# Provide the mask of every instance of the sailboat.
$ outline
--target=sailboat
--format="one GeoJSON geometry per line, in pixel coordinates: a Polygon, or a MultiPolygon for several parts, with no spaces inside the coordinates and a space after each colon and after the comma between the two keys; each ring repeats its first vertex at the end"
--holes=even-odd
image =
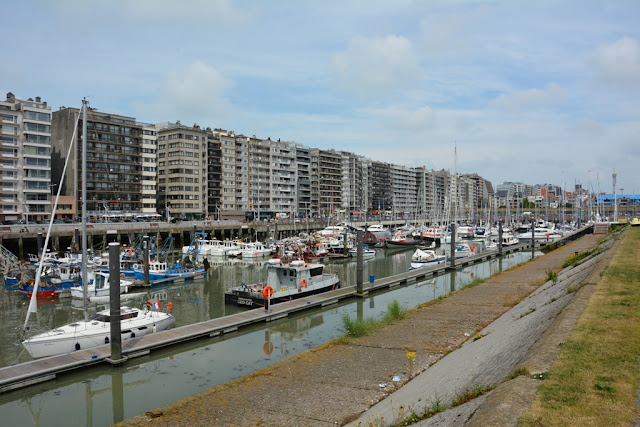
{"type": "MultiPolygon", "coordinates": [[[[110,310],[104,310],[88,318],[87,273],[86,204],[82,202],[82,283],[84,287],[84,320],[70,323],[22,340],[21,343],[33,358],[39,358],[68,353],[109,343],[110,337],[110,310]]],[[[175,319],[171,314],[160,311],[159,302],[154,305],[149,302],[144,310],[125,306],[120,308],[121,337],[123,341],[142,336],[169,328],[174,324],[175,319]]],[[[86,146],[87,124],[87,101],[83,99],[82,114],[83,118],[82,147],[82,201],[87,200],[86,193],[86,146]]],[[[37,311],[36,295],[42,273],[43,261],[46,251],[43,251],[34,283],[34,287],[22,333],[25,335],[28,329],[29,314],[37,311]]],[[[45,242],[43,247],[47,248],[51,233],[55,211],[62,187],[61,181],[53,209],[45,242]]],[[[62,173],[64,177],[75,138],[80,117],[78,116],[62,173]]]]}

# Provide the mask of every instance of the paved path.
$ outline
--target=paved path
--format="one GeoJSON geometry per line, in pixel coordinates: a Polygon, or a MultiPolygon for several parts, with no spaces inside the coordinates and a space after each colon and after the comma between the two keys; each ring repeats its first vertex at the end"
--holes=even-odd
{"type": "MultiPolygon", "coordinates": [[[[356,420],[374,421],[383,415],[387,421],[395,417],[403,410],[418,409],[436,395],[444,400],[454,397],[448,390],[462,390],[469,381],[484,382],[493,377],[509,375],[509,369],[500,366],[502,361],[510,360],[513,350],[506,344],[508,335],[519,335],[517,353],[522,357],[541,334],[542,327],[530,332],[531,314],[553,317],[572,299],[559,287],[544,295],[530,314],[532,305],[523,299],[546,282],[548,270],[560,271],[562,262],[571,255],[591,248],[600,240],[600,236],[588,235],[555,251],[500,274],[477,286],[465,289],[439,301],[411,311],[410,315],[371,336],[356,340],[350,344],[326,344],[249,375],[154,410],[153,425],[224,426],[323,426],[344,425],[356,420]],[[510,314],[516,325],[503,326],[477,341],[467,340],[470,332],[482,330],[516,304],[520,302],[510,314]],[[479,370],[481,365],[472,355],[491,354],[495,358],[487,372],[479,370]],[[465,342],[472,359],[457,359],[454,351],[465,342]],[[409,350],[417,354],[411,373],[406,355],[409,350]],[[443,373],[440,381],[430,382],[436,370],[443,373]],[[412,381],[408,382],[410,374],[419,374],[412,381]],[[446,369],[436,368],[438,359],[446,369]],[[445,361],[447,353],[453,358],[445,361]],[[397,382],[392,381],[395,376],[401,379],[397,382]]],[[[125,425],[149,425],[149,415],[141,415],[120,424],[125,425]]]]}

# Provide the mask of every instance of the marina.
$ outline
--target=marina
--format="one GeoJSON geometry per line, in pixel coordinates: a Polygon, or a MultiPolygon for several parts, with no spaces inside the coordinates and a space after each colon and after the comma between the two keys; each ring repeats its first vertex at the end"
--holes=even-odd
{"type": "MultiPolygon", "coordinates": [[[[219,303],[223,293],[215,279],[256,275],[255,266],[234,262],[219,265],[205,281],[195,282],[190,286],[164,289],[168,297],[193,296],[199,293],[202,298],[199,310],[188,298],[181,299],[173,298],[177,327],[166,332],[179,331],[185,320],[196,320],[189,313],[209,316],[211,323],[218,322],[219,335],[211,326],[198,338],[150,351],[139,352],[121,367],[99,362],[106,354],[96,352],[72,353],[68,360],[72,365],[74,354],[94,362],[88,369],[67,371],[35,386],[5,392],[0,395],[0,414],[28,424],[37,416],[42,420],[51,419],[74,402],[83,402],[84,412],[80,411],[68,420],[72,423],[97,426],[108,425],[269,365],[342,335],[341,317],[343,313],[366,317],[382,317],[388,303],[395,299],[408,308],[439,297],[469,284],[476,278],[485,277],[531,258],[531,251],[515,252],[474,264],[426,279],[413,280],[415,276],[402,278],[403,285],[384,277],[399,264],[408,268],[411,256],[410,252],[395,252],[389,257],[382,257],[366,264],[365,272],[375,274],[381,289],[370,291],[365,298],[342,298],[332,295],[337,301],[329,305],[309,307],[305,300],[294,301],[303,310],[283,315],[272,311],[272,318],[244,326],[228,324],[228,318],[214,318],[233,308],[219,303]]],[[[327,268],[337,272],[343,281],[355,278],[354,262],[332,263],[327,268]]],[[[264,314],[264,310],[236,310],[242,316],[264,314]]],[[[313,297],[331,300],[327,294],[313,297]]],[[[290,302],[274,306],[284,309],[290,302]]]]}
{"type": "MultiPolygon", "coordinates": [[[[263,309],[247,310],[224,304],[224,290],[239,281],[262,281],[268,263],[263,260],[246,261],[231,259],[212,261],[212,269],[205,278],[188,283],[157,288],[144,296],[173,302],[176,327],[167,331],[127,341],[123,346],[123,354],[130,359],[121,367],[111,367],[125,373],[161,355],[171,354],[170,359],[195,349],[194,356],[201,357],[202,348],[214,344],[218,349],[249,335],[255,342],[256,334],[263,335],[260,359],[237,370],[232,368],[234,374],[245,374],[260,367],[322,343],[341,335],[340,313],[355,313],[359,316],[380,316],[390,299],[397,299],[409,308],[469,284],[476,278],[482,278],[538,255],[538,251],[532,252],[522,245],[518,247],[504,248],[502,257],[496,252],[488,252],[456,261],[456,269],[446,265],[409,271],[413,251],[380,250],[374,259],[364,263],[364,276],[369,278],[369,283],[364,284],[367,295],[361,298],[353,298],[356,292],[354,285],[334,291],[275,305],[267,312],[263,309]],[[285,350],[280,356],[272,356],[277,349],[292,346],[291,341],[275,345],[273,332],[286,325],[295,329],[301,328],[300,335],[305,336],[304,327],[309,318],[322,319],[323,330],[321,340],[306,338],[302,344],[294,337],[296,351],[285,350]],[[328,317],[332,317],[331,328],[324,330],[328,317]]],[[[0,402],[0,414],[10,406],[11,396],[20,396],[24,392],[40,394],[37,390],[46,390],[68,381],[70,377],[84,378],[104,369],[104,361],[109,355],[109,345],[12,366],[6,357],[2,362],[5,367],[0,372],[0,382],[3,393],[0,402]]],[[[355,260],[327,261],[326,270],[338,274],[344,283],[356,283],[355,260]]],[[[55,315],[41,320],[58,322],[64,312],[77,319],[81,309],[72,299],[70,311],[66,301],[47,304],[55,315]]],[[[2,345],[14,359],[25,360],[26,355],[19,352],[15,333],[12,338],[5,329],[2,336],[2,345]]],[[[136,414],[139,409],[122,404],[125,418],[136,414]]],[[[156,396],[152,403],[146,402],[148,409],[167,402],[164,397],[156,396]]],[[[223,382],[229,372],[225,372],[218,381],[223,382]]],[[[14,299],[5,293],[2,301],[14,299]]],[[[120,403],[111,402],[118,411],[120,403]]],[[[105,307],[96,305],[91,306],[96,310],[105,307]]],[[[94,421],[89,425],[106,425],[94,421]]],[[[171,401],[179,398],[172,393],[171,401]]]]}

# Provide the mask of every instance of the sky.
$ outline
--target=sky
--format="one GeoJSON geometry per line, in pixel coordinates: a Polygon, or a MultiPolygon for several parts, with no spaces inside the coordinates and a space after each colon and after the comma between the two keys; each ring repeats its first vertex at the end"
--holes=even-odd
{"type": "Polygon", "coordinates": [[[462,173],[477,173],[495,185],[508,181],[535,184],[553,183],[571,190],[575,182],[594,191],[613,192],[612,174],[616,169],[618,193],[640,194],[640,0],[444,1],[360,1],[142,0],[134,1],[74,0],[58,1],[2,0],[4,40],[0,65],[0,96],[9,91],[24,99],[39,96],[53,107],[80,107],[83,96],[100,111],[131,116],[147,124],[168,121],[232,130],[239,134],[290,141],[317,148],[349,151],[376,161],[462,173]]]}

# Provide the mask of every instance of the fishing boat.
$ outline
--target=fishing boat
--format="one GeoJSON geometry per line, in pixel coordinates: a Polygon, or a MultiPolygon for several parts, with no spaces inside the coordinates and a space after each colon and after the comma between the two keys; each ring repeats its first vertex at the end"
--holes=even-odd
{"type": "Polygon", "coordinates": [[[415,253],[413,254],[411,264],[411,269],[417,269],[425,267],[431,265],[438,265],[446,261],[446,255],[438,255],[435,251],[431,250],[427,250],[417,249],[415,253]]]}
{"type": "Polygon", "coordinates": [[[242,284],[232,288],[225,292],[225,303],[252,308],[265,307],[269,299],[271,304],[295,299],[335,289],[340,288],[339,277],[335,274],[323,274],[324,264],[308,263],[298,259],[287,264],[268,264],[266,283],[249,284],[242,284]]]}
{"type": "MultiPolygon", "coordinates": [[[[108,297],[110,293],[109,273],[105,273],[100,271],[96,271],[91,273],[90,272],[87,289],[87,294],[89,298],[96,297],[108,297]]],[[[75,299],[83,299],[84,290],[82,286],[75,286],[70,288],[71,297],[75,299]]],[[[121,273],[120,282],[120,294],[128,292],[129,288],[133,286],[133,282],[125,279],[121,273]]]]}
{"type": "MultiPolygon", "coordinates": [[[[110,331],[110,310],[105,310],[95,314],[87,321],[77,321],[34,336],[22,341],[24,347],[34,359],[57,355],[94,347],[109,343],[110,331]]],[[[122,341],[137,337],[141,337],[151,333],[167,329],[174,324],[175,319],[171,314],[157,310],[149,309],[143,310],[126,306],[122,306],[121,311],[121,329],[122,341]]]]}
{"type": "Polygon", "coordinates": [[[433,227],[429,227],[421,234],[421,238],[424,240],[432,242],[434,241],[438,241],[438,242],[442,239],[443,235],[443,231],[441,227],[437,226],[431,226],[433,227]]]}
{"type": "Polygon", "coordinates": [[[418,240],[414,240],[411,235],[404,232],[396,232],[390,240],[385,240],[385,247],[390,248],[408,248],[418,246],[421,242],[418,240]]]}
{"type": "Polygon", "coordinates": [[[503,234],[501,243],[503,247],[514,246],[519,244],[519,238],[510,234],[506,234],[506,235],[503,234]]]}

